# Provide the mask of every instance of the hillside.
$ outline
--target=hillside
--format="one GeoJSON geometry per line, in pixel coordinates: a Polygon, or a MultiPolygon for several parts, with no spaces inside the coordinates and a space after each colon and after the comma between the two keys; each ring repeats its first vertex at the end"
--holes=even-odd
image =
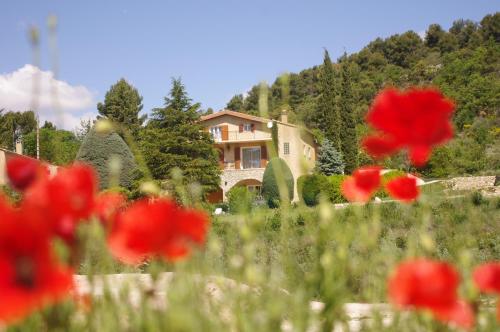
{"type": "MultiPolygon", "coordinates": [[[[429,26],[423,39],[414,31],[394,35],[385,39],[379,38],[371,42],[359,52],[342,56],[333,65],[338,77],[340,67],[345,64],[350,68],[353,95],[351,103],[359,137],[368,130],[364,127],[363,119],[373,98],[377,92],[387,86],[402,88],[418,85],[434,85],[440,88],[444,94],[456,101],[457,107],[454,119],[458,134],[456,141],[445,151],[438,150],[436,154],[445,169],[433,170],[432,162],[429,169],[420,171],[430,176],[443,176],[455,174],[469,174],[500,169],[499,152],[495,147],[499,142],[500,123],[499,119],[500,105],[500,12],[486,16],[479,22],[461,19],[454,22],[448,32],[436,23],[429,26]],[[463,145],[468,147],[465,152],[460,149],[463,145]]],[[[273,84],[269,86],[269,112],[271,117],[277,118],[284,107],[290,110],[290,121],[303,123],[310,128],[316,128],[315,115],[320,89],[320,77],[323,64],[304,70],[298,73],[290,73],[287,78],[277,78],[273,84]]],[[[246,95],[236,95],[227,103],[227,108],[251,114],[258,114],[259,85],[254,85],[246,95]]],[[[361,163],[371,162],[364,155],[359,157],[361,163]]],[[[396,161],[393,167],[402,167],[401,162],[396,161]]]]}

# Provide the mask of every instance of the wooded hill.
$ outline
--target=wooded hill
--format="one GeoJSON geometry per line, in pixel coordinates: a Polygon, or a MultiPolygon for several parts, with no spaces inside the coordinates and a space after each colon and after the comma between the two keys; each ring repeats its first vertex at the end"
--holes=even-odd
{"type": "MultiPolygon", "coordinates": [[[[342,56],[333,65],[337,77],[336,88],[339,92],[341,88],[341,69],[343,65],[349,68],[352,96],[349,101],[357,127],[358,139],[367,131],[363,121],[370,104],[377,93],[386,86],[405,88],[412,86],[431,85],[439,87],[445,95],[456,101],[457,105],[454,121],[460,138],[468,131],[474,131],[466,136],[474,140],[467,153],[475,151],[472,156],[459,156],[470,160],[466,163],[477,164],[477,156],[486,153],[495,160],[483,160],[481,165],[457,165],[454,170],[433,172],[429,170],[428,175],[440,176],[452,173],[472,173],[486,169],[499,169],[498,152],[491,144],[499,138],[500,86],[500,12],[486,16],[479,22],[460,19],[454,22],[449,30],[445,31],[439,24],[433,24],[429,26],[423,39],[414,31],[394,35],[384,39],[378,38],[370,43],[359,52],[342,56]]],[[[278,78],[270,85],[268,94],[269,114],[272,118],[277,118],[283,108],[289,109],[290,121],[301,123],[312,129],[318,128],[318,103],[321,93],[321,78],[324,64],[295,73],[291,73],[278,78]]],[[[258,114],[259,84],[250,89],[245,97],[241,94],[235,96],[227,103],[227,108],[251,114],[258,114]]],[[[370,162],[361,155],[360,163],[370,162]]],[[[336,102],[342,103],[340,92],[336,102]]],[[[454,159],[453,154],[445,158],[454,159]]],[[[463,153],[455,151],[447,151],[451,153],[463,153]]],[[[319,136],[325,133],[318,132],[319,136]]],[[[402,166],[398,164],[389,166],[402,166]]]]}

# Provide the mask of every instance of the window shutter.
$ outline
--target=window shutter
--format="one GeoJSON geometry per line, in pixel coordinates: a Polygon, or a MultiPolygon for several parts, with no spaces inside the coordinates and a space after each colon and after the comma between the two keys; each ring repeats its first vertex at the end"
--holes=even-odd
{"type": "Polygon", "coordinates": [[[239,132],[242,133],[244,128],[244,125],[243,124],[239,124],[239,132]]]}
{"type": "Polygon", "coordinates": [[[227,141],[228,139],[228,125],[223,125],[221,130],[222,138],[223,141],[227,141]]]}
{"type": "Polygon", "coordinates": [[[235,147],[234,150],[235,169],[240,169],[240,147],[235,147]]]}
{"type": "Polygon", "coordinates": [[[254,132],[255,130],[255,125],[253,122],[251,125],[251,132],[254,132]]]}
{"type": "Polygon", "coordinates": [[[261,159],[260,166],[261,168],[265,168],[267,164],[267,148],[264,144],[262,147],[261,145],[261,159]]]}

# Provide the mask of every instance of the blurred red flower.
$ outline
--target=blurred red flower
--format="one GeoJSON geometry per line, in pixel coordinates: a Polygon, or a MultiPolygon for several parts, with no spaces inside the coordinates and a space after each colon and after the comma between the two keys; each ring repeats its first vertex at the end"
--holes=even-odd
{"type": "Polygon", "coordinates": [[[411,162],[416,166],[423,166],[428,160],[433,147],[444,143],[453,137],[453,130],[450,119],[454,109],[454,103],[444,97],[438,90],[430,88],[419,89],[415,88],[402,92],[391,88],[383,91],[376,97],[366,118],[367,122],[380,132],[376,134],[365,138],[362,144],[367,152],[375,158],[380,158],[394,153],[398,150],[404,148],[408,149],[411,162]]]}
{"type": "Polygon", "coordinates": [[[39,221],[40,217],[38,211],[24,210],[15,210],[4,202],[0,196],[0,321],[7,323],[12,323],[47,305],[60,301],[68,296],[73,287],[73,271],[65,267],[58,262],[51,251],[50,234],[46,224],[39,221]]]}
{"type": "Polygon", "coordinates": [[[458,326],[466,329],[470,329],[474,326],[475,322],[475,317],[474,312],[470,304],[462,300],[457,300],[453,305],[444,307],[437,307],[432,309],[435,318],[443,322],[450,322],[458,326]]]}
{"type": "Polygon", "coordinates": [[[441,308],[453,305],[457,299],[456,291],[459,284],[459,275],[452,266],[447,263],[424,259],[416,259],[401,263],[396,269],[394,274],[389,280],[389,297],[392,302],[400,307],[433,308],[441,308]]]}
{"type": "Polygon", "coordinates": [[[415,177],[411,177],[407,175],[403,176],[392,179],[386,183],[385,187],[388,193],[394,198],[404,202],[411,202],[418,198],[420,191],[417,185],[417,181],[415,177]]]}
{"type": "Polygon", "coordinates": [[[184,209],[176,205],[173,201],[166,199],[160,199],[152,201],[144,199],[135,202],[126,209],[116,214],[108,240],[109,248],[115,257],[128,264],[139,264],[144,260],[153,256],[160,256],[167,260],[172,261],[182,258],[189,254],[192,244],[202,245],[204,243],[209,222],[206,214],[200,211],[184,209]]]}
{"type": "Polygon", "coordinates": [[[99,194],[96,198],[94,206],[94,212],[101,222],[106,224],[112,220],[115,213],[121,208],[125,206],[126,202],[126,198],[123,194],[114,192],[104,192],[99,194]]]}
{"type": "Polygon", "coordinates": [[[12,157],[7,162],[6,169],[8,178],[10,183],[14,189],[21,191],[25,190],[36,180],[38,175],[45,169],[38,160],[26,157],[12,157]]]}
{"type": "Polygon", "coordinates": [[[46,176],[35,182],[25,193],[24,200],[22,204],[25,209],[34,209],[44,216],[45,222],[49,222],[52,225],[54,234],[58,235],[68,243],[72,243],[74,239],[74,232],[79,221],[87,219],[91,216],[93,212],[96,188],[96,178],[93,169],[89,166],[79,164],[75,164],[67,168],[60,168],[56,176],[50,179],[46,176]]]}
{"type": "Polygon", "coordinates": [[[475,283],[480,290],[485,293],[493,293],[500,294],[500,262],[490,262],[476,267],[473,273],[473,279],[475,283]]]}
{"type": "Polygon", "coordinates": [[[345,198],[352,202],[367,202],[380,186],[381,179],[380,178],[380,172],[381,168],[377,166],[367,166],[359,168],[354,171],[352,176],[346,178],[342,183],[341,190],[345,198]]]}

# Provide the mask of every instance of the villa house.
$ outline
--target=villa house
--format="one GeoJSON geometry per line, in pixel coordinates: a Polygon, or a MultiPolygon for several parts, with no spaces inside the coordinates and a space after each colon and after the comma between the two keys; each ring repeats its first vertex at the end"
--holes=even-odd
{"type": "MultiPolygon", "coordinates": [[[[267,144],[272,141],[272,129],[273,125],[277,126],[279,157],[286,161],[292,172],[295,181],[315,165],[317,147],[314,138],[310,131],[288,122],[286,111],[282,115],[280,121],[276,121],[229,110],[225,110],[204,116],[200,120],[213,137],[220,156],[220,166],[223,171],[221,178],[221,186],[219,190],[210,194],[208,200],[212,202],[219,202],[226,199],[227,192],[234,186],[240,185],[245,186],[250,190],[260,193],[264,171],[269,159],[269,154],[267,150],[267,144]]],[[[294,199],[297,200],[297,190],[295,185],[294,199]]]]}

